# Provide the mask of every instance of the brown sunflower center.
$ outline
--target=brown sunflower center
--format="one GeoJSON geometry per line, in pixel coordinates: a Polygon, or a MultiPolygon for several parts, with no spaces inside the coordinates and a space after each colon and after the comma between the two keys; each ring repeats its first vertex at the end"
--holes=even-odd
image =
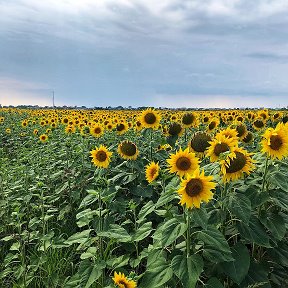
{"type": "Polygon", "coordinates": [[[225,143],[217,143],[214,148],[214,153],[217,157],[218,156],[222,153],[228,151],[229,151],[229,146],[225,143]]]}
{"type": "Polygon", "coordinates": [[[216,122],[214,121],[213,121],[209,124],[208,128],[209,130],[213,130],[216,126],[216,122]]]}
{"type": "Polygon", "coordinates": [[[278,135],[272,135],[270,138],[270,144],[269,146],[274,150],[279,150],[282,146],[283,142],[280,136],[278,135]]]}
{"type": "Polygon", "coordinates": [[[118,286],[122,288],[126,288],[129,287],[125,285],[128,284],[123,280],[119,280],[118,285],[120,285],[118,286]]]}
{"type": "Polygon", "coordinates": [[[121,151],[124,155],[130,156],[134,156],[136,154],[137,150],[136,145],[134,143],[130,142],[123,142],[120,147],[121,151]]]}
{"type": "Polygon", "coordinates": [[[173,136],[177,135],[181,132],[182,128],[180,124],[178,123],[172,123],[169,127],[168,131],[169,135],[173,136]]]}
{"type": "Polygon", "coordinates": [[[96,159],[101,162],[103,162],[107,159],[107,155],[105,151],[98,151],[96,155],[96,159]]]}
{"type": "Polygon", "coordinates": [[[125,128],[124,124],[120,123],[121,124],[118,124],[116,128],[118,132],[119,131],[120,132],[121,131],[125,129],[125,128]]]}
{"type": "Polygon", "coordinates": [[[236,156],[236,158],[230,160],[230,163],[228,167],[226,168],[226,172],[229,173],[234,173],[240,171],[245,166],[246,162],[246,157],[243,153],[239,152],[235,152],[236,156]]]}
{"type": "Polygon", "coordinates": [[[209,118],[207,115],[206,117],[204,117],[203,121],[206,122],[208,122],[209,118]]]}
{"type": "Polygon", "coordinates": [[[154,113],[150,112],[148,113],[144,116],[145,123],[146,122],[148,124],[154,124],[156,121],[156,117],[154,113]]]}
{"type": "Polygon", "coordinates": [[[186,125],[191,125],[194,121],[195,118],[193,114],[189,113],[185,113],[187,114],[184,114],[182,119],[182,123],[186,125]]]}
{"type": "Polygon", "coordinates": [[[152,179],[157,172],[157,169],[156,168],[152,168],[150,171],[150,177],[151,175],[152,179]]]}
{"type": "Polygon", "coordinates": [[[100,127],[96,127],[94,130],[94,133],[99,134],[101,133],[101,128],[100,127]]]}
{"type": "Polygon", "coordinates": [[[183,171],[184,169],[184,171],[188,170],[191,166],[191,163],[189,158],[185,157],[181,157],[177,159],[176,164],[176,165],[178,169],[183,171]]]}
{"type": "Polygon", "coordinates": [[[246,131],[246,127],[243,125],[238,125],[236,128],[238,138],[239,137],[240,137],[244,135],[246,131]]]}
{"type": "Polygon", "coordinates": [[[196,133],[192,139],[190,143],[192,149],[197,152],[203,152],[210,146],[209,141],[211,141],[211,137],[207,134],[203,132],[199,132],[201,133],[196,133]]]}
{"type": "Polygon", "coordinates": [[[201,180],[199,179],[191,179],[186,185],[185,191],[190,197],[194,197],[200,194],[203,189],[203,185],[201,180]]]}
{"type": "Polygon", "coordinates": [[[254,120],[254,125],[256,128],[260,128],[264,127],[264,122],[261,120],[256,120],[255,122],[254,120]]]}

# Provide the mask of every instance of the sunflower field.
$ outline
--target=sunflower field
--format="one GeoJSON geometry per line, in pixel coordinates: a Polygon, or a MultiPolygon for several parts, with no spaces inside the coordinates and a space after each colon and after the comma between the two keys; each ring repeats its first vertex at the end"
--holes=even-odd
{"type": "Polygon", "coordinates": [[[33,109],[0,108],[0,287],[50,287],[116,288],[199,287],[212,288],[235,287],[288,287],[288,162],[288,112],[284,110],[231,110],[191,111],[147,109],[143,110],[33,109]]]}

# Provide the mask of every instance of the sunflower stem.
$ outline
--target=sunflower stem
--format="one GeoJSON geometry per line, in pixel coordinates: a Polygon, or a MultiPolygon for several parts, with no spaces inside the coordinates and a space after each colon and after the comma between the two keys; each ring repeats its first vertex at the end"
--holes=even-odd
{"type": "Polygon", "coordinates": [[[267,157],[266,156],[265,166],[263,178],[261,193],[265,192],[264,191],[266,180],[267,173],[268,169],[268,162],[269,158],[267,157]]]}
{"type": "Polygon", "coordinates": [[[190,249],[191,243],[190,241],[191,237],[190,232],[191,228],[190,221],[190,212],[187,208],[186,210],[186,221],[187,225],[186,238],[186,251],[187,259],[190,255],[190,249]]]}
{"type": "Polygon", "coordinates": [[[150,130],[151,128],[150,133],[150,160],[152,161],[153,147],[152,146],[153,134],[153,130],[151,127],[150,130]]]}

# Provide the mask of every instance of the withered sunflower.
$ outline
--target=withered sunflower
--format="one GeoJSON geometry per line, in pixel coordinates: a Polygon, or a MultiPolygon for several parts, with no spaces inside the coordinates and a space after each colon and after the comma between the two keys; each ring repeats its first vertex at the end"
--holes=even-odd
{"type": "Polygon", "coordinates": [[[170,168],[169,172],[171,173],[175,173],[175,171],[178,176],[182,177],[186,176],[196,170],[199,166],[199,160],[195,155],[195,153],[189,152],[188,148],[187,147],[184,151],[180,148],[181,149],[175,153],[177,154],[171,154],[169,159],[167,159],[167,163],[169,164],[170,168]]]}
{"type": "Polygon", "coordinates": [[[130,141],[126,140],[127,141],[122,141],[118,146],[118,152],[120,156],[124,159],[129,160],[136,160],[139,154],[139,151],[135,143],[134,143],[130,141]]]}
{"type": "Polygon", "coordinates": [[[148,128],[157,129],[160,123],[161,118],[160,113],[153,109],[149,108],[141,112],[141,114],[139,118],[139,120],[144,128],[148,128]]]}
{"type": "Polygon", "coordinates": [[[188,175],[186,179],[182,179],[179,190],[177,191],[181,198],[179,203],[184,206],[185,204],[188,209],[193,207],[200,208],[201,202],[209,202],[213,198],[213,194],[211,190],[215,189],[216,183],[212,182],[214,176],[205,176],[203,170],[200,174],[199,168],[197,168],[192,175],[188,175]]]}
{"type": "Polygon", "coordinates": [[[220,161],[221,167],[221,171],[223,175],[223,181],[226,182],[234,181],[243,177],[245,172],[248,176],[253,169],[254,169],[253,160],[251,157],[252,153],[248,153],[247,151],[242,148],[238,147],[236,147],[222,160],[220,161]]]}
{"type": "Polygon", "coordinates": [[[104,145],[100,145],[100,147],[95,149],[91,151],[90,152],[92,159],[91,161],[95,166],[103,168],[108,168],[109,165],[111,161],[112,152],[109,151],[104,145]]]}
{"type": "Polygon", "coordinates": [[[151,183],[158,177],[160,168],[159,164],[154,162],[154,161],[152,162],[146,166],[145,172],[146,178],[146,180],[150,183],[151,183]]]}
{"type": "Polygon", "coordinates": [[[282,123],[278,123],[276,127],[277,128],[268,128],[265,132],[263,136],[263,140],[261,141],[262,147],[262,152],[268,154],[272,159],[276,158],[280,160],[283,158],[288,156],[288,130],[286,126],[282,123]]]}
{"type": "Polygon", "coordinates": [[[129,280],[124,274],[124,273],[119,272],[119,275],[115,270],[113,279],[115,286],[116,284],[118,288],[135,288],[137,287],[137,283],[133,280],[129,280]]]}

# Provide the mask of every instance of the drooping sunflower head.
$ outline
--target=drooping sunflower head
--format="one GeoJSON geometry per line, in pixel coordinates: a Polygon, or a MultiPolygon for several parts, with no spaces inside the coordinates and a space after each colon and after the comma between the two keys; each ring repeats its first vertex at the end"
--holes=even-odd
{"type": "Polygon", "coordinates": [[[146,178],[146,180],[150,183],[151,183],[158,177],[160,169],[160,167],[158,163],[155,163],[154,161],[152,162],[146,166],[145,172],[146,178]]]}
{"type": "Polygon", "coordinates": [[[170,124],[168,128],[167,133],[170,136],[179,136],[183,133],[183,129],[181,125],[182,124],[176,123],[178,122],[174,122],[170,124]]]}
{"type": "Polygon", "coordinates": [[[247,144],[251,142],[253,139],[253,133],[250,131],[249,130],[247,134],[242,140],[243,142],[247,144]]]}
{"type": "Polygon", "coordinates": [[[237,132],[237,136],[241,139],[243,139],[247,134],[248,133],[246,125],[242,123],[239,123],[235,128],[237,132]]]}
{"type": "Polygon", "coordinates": [[[264,128],[265,127],[265,123],[263,119],[262,118],[258,118],[253,122],[253,126],[255,130],[260,130],[264,128]]]}
{"type": "Polygon", "coordinates": [[[100,147],[95,147],[97,148],[91,151],[90,152],[92,158],[91,162],[96,166],[102,168],[108,168],[109,165],[111,161],[112,152],[109,151],[104,145],[100,145],[100,147]]]}
{"type": "Polygon", "coordinates": [[[188,148],[187,147],[184,151],[180,148],[181,149],[174,154],[171,154],[169,160],[168,158],[167,162],[169,165],[170,170],[168,171],[171,173],[175,173],[179,176],[182,177],[186,176],[196,170],[199,166],[199,160],[195,155],[195,153],[189,152],[188,148]]]}
{"type": "Polygon", "coordinates": [[[118,288],[135,288],[137,287],[137,283],[133,280],[129,280],[124,274],[124,273],[119,272],[118,275],[116,271],[115,270],[113,279],[115,286],[116,284],[118,288]]]}
{"type": "Polygon", "coordinates": [[[261,142],[262,146],[262,152],[265,153],[272,158],[272,159],[277,158],[280,160],[283,158],[288,156],[288,130],[283,123],[278,123],[276,127],[277,128],[268,128],[265,132],[263,136],[263,138],[261,142]]]}
{"type": "Polygon", "coordinates": [[[222,135],[216,137],[210,142],[211,146],[208,148],[207,153],[207,157],[208,155],[210,157],[210,161],[213,162],[218,161],[222,153],[230,151],[235,147],[237,146],[237,142],[234,141],[234,138],[228,138],[222,135]]]}
{"type": "Polygon", "coordinates": [[[214,131],[212,130],[216,129],[220,122],[219,119],[215,118],[213,119],[209,122],[209,123],[207,128],[209,132],[214,131]]]}
{"type": "Polygon", "coordinates": [[[250,174],[253,169],[254,169],[254,164],[253,166],[254,161],[251,157],[252,154],[247,152],[247,151],[242,148],[238,147],[236,147],[222,160],[220,161],[221,167],[221,171],[223,175],[223,180],[224,182],[228,182],[236,180],[241,178],[246,174],[250,174]]]}
{"type": "Polygon", "coordinates": [[[148,128],[157,129],[160,123],[161,118],[160,113],[153,109],[149,108],[141,112],[139,119],[141,123],[144,128],[148,128]]]}
{"type": "Polygon", "coordinates": [[[188,209],[193,207],[200,208],[201,202],[209,202],[213,197],[212,190],[216,188],[216,183],[212,181],[214,176],[205,176],[203,170],[201,173],[198,167],[191,175],[188,175],[186,179],[182,179],[179,190],[177,191],[181,198],[179,203],[184,206],[185,204],[188,209]]]}
{"type": "Polygon", "coordinates": [[[42,136],[41,134],[39,138],[42,143],[46,142],[48,140],[48,136],[46,134],[42,134],[42,136]]]}
{"type": "Polygon", "coordinates": [[[130,141],[126,140],[127,141],[122,141],[118,146],[118,152],[120,156],[124,159],[129,160],[136,160],[139,154],[139,151],[135,143],[134,143],[130,141]]]}
{"type": "Polygon", "coordinates": [[[193,135],[193,136],[190,142],[189,141],[189,146],[190,150],[196,153],[201,157],[202,157],[210,145],[210,141],[212,140],[210,135],[205,132],[199,131],[193,135]]]}

